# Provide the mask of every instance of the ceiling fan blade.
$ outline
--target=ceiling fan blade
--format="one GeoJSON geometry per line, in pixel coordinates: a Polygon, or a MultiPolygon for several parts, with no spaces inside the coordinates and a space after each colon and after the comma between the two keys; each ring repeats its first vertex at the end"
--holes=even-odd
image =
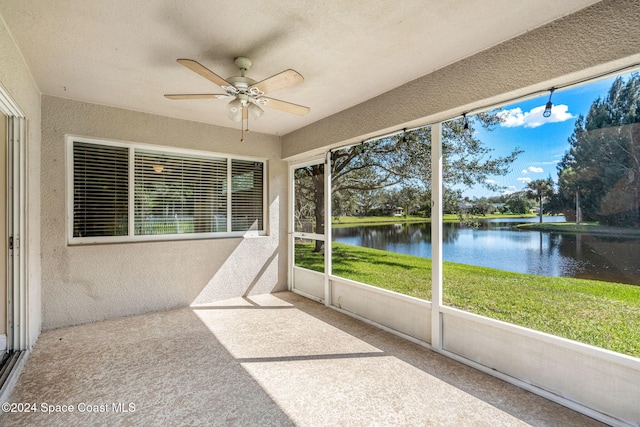
{"type": "Polygon", "coordinates": [[[215,98],[220,99],[231,98],[231,96],[227,94],[165,94],[164,96],[169,99],[175,100],[192,99],[210,99],[215,98]]]}
{"type": "Polygon", "coordinates": [[[303,76],[296,71],[291,69],[289,69],[263,80],[255,84],[249,88],[250,90],[254,88],[266,94],[267,93],[303,82],[304,80],[303,76]]]}
{"type": "Polygon", "coordinates": [[[198,62],[194,60],[188,59],[177,59],[177,62],[183,65],[188,68],[221,87],[229,86],[233,86],[228,82],[224,79],[213,72],[198,62]]]}
{"type": "Polygon", "coordinates": [[[311,108],[303,106],[271,98],[265,97],[260,97],[259,99],[264,101],[259,104],[271,108],[280,110],[286,112],[296,114],[302,116],[307,114],[311,108]]]}

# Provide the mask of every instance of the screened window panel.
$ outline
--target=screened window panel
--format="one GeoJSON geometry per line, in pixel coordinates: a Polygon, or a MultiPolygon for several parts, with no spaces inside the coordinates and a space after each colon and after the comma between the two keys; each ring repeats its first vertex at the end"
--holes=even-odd
{"type": "Polygon", "coordinates": [[[232,231],[264,230],[263,215],[264,210],[263,189],[264,163],[260,162],[233,159],[232,162],[232,190],[231,194],[232,214],[232,231]]]}
{"type": "Polygon", "coordinates": [[[161,153],[149,150],[135,150],[135,220],[134,229],[136,235],[184,234],[222,232],[227,231],[227,200],[223,185],[227,177],[227,160],[223,158],[215,158],[161,153]]]}
{"type": "Polygon", "coordinates": [[[128,235],[128,148],[80,142],[73,142],[73,186],[74,190],[73,219],[73,237],[112,236],[128,235]]]}

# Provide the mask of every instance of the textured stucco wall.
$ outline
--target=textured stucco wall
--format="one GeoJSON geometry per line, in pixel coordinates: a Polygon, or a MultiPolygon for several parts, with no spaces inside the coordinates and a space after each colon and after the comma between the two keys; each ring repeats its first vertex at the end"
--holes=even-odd
{"type": "Polygon", "coordinates": [[[40,249],[40,156],[41,130],[41,94],[9,33],[0,19],[0,83],[20,109],[27,119],[27,144],[26,148],[27,164],[27,194],[26,207],[27,211],[26,226],[27,281],[28,293],[27,297],[29,330],[28,340],[31,345],[35,342],[40,332],[41,322],[41,286],[40,249]]]}
{"type": "MultiPolygon", "coordinates": [[[[481,106],[510,99],[537,90],[547,89],[557,82],[565,82],[591,75],[601,70],[611,70],[628,63],[640,61],[640,0],[605,0],[569,16],[534,30],[408,83],[398,88],[284,136],[282,152],[283,159],[320,151],[323,147],[358,141],[386,131],[443,120],[481,106]]],[[[420,41],[416,39],[416,54],[418,54],[420,41]]]]}
{"type": "Polygon", "coordinates": [[[251,294],[264,293],[286,289],[286,238],[287,164],[280,160],[280,143],[277,137],[250,132],[243,144],[239,142],[240,130],[214,126],[43,95],[42,106],[42,206],[42,257],[43,329],[47,329],[108,318],[240,296],[249,290],[251,294]],[[268,194],[270,231],[269,236],[178,241],[66,246],[65,177],[65,134],[260,157],[268,159],[268,194]]]}

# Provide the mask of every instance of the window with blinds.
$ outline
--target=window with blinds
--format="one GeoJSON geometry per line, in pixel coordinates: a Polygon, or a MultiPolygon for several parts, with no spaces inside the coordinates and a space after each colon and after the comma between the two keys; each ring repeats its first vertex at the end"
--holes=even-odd
{"type": "Polygon", "coordinates": [[[261,162],[238,160],[232,160],[232,192],[231,196],[232,214],[232,231],[263,230],[263,182],[264,164],[261,162]]]}
{"type": "Polygon", "coordinates": [[[75,142],[73,148],[73,237],[122,236],[128,235],[128,149],[123,147],[75,142]]]}
{"type": "Polygon", "coordinates": [[[221,187],[227,178],[227,158],[211,158],[170,154],[163,154],[148,150],[135,150],[135,235],[146,235],[198,233],[227,232],[227,201],[221,187]]]}
{"type": "Polygon", "coordinates": [[[237,159],[199,152],[178,152],[131,144],[84,141],[69,137],[72,184],[69,193],[73,195],[70,243],[85,243],[173,238],[198,235],[203,237],[221,235],[240,235],[248,231],[264,232],[264,161],[237,159]],[[231,195],[227,189],[231,180],[231,195]]]}

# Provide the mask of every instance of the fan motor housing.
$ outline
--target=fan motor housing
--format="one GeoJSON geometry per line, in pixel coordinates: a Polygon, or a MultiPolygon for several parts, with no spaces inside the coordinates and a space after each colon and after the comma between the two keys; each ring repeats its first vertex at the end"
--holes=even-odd
{"type": "Polygon", "coordinates": [[[248,88],[256,83],[256,81],[252,79],[246,77],[240,76],[233,76],[235,77],[230,77],[226,79],[229,83],[233,84],[238,90],[247,90],[248,88]]]}

